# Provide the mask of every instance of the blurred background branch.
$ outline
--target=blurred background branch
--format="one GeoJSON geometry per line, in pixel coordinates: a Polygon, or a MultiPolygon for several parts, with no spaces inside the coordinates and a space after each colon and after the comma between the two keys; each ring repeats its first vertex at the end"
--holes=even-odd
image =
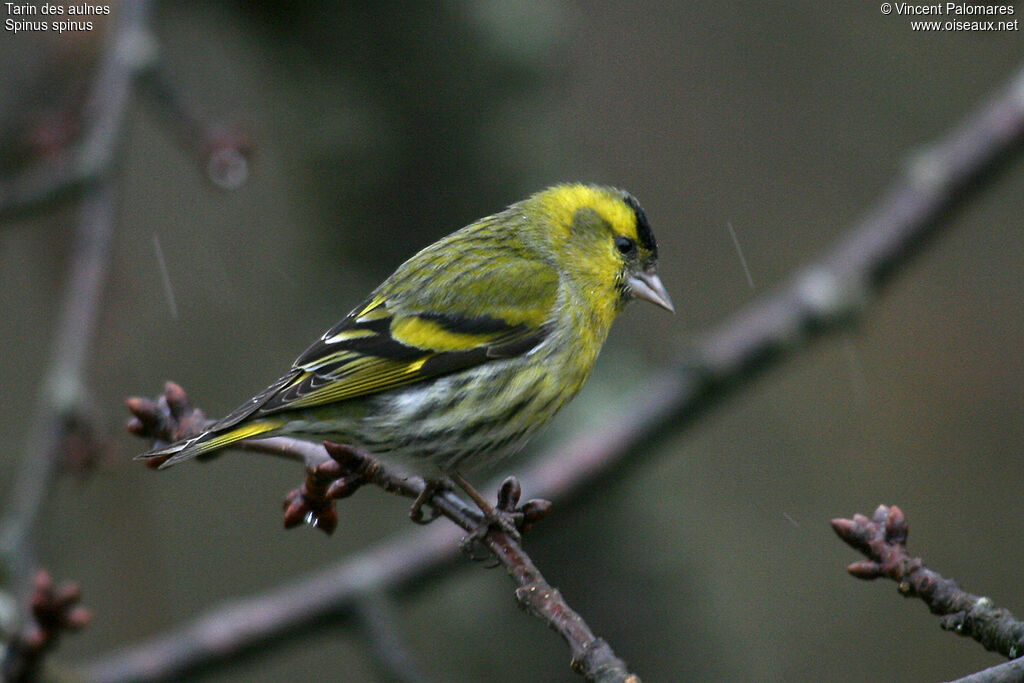
{"type": "MultiPolygon", "coordinates": [[[[64,198],[78,197],[74,236],[68,247],[71,258],[51,345],[50,356],[7,506],[0,523],[0,577],[13,602],[19,605],[19,617],[2,619],[5,638],[9,643],[3,665],[5,680],[17,681],[35,679],[44,651],[51,649],[65,620],[53,618],[50,624],[39,624],[39,600],[45,603],[52,590],[38,588],[40,577],[50,578],[37,567],[38,524],[53,496],[52,488],[62,469],[83,472],[91,468],[100,447],[90,416],[95,412],[94,399],[84,380],[102,310],[101,302],[113,248],[118,209],[118,159],[126,138],[125,129],[138,77],[152,72],[158,61],[158,45],[151,28],[153,3],[148,0],[128,0],[116,6],[91,85],[74,124],[82,132],[39,159],[30,159],[0,183],[0,219],[9,221],[32,211],[54,211],[64,198]]],[[[210,166],[211,177],[231,176],[221,183],[236,188],[247,175],[235,168],[240,162],[221,158],[210,166]]],[[[210,139],[204,148],[210,156],[227,154],[238,146],[210,139]]],[[[188,120],[194,134],[207,130],[196,116],[188,120]]],[[[67,622],[79,627],[86,621],[76,617],[67,622]]]]}
{"type": "MultiPolygon", "coordinates": [[[[155,57],[148,23],[149,1],[133,0],[121,9],[111,38],[98,67],[95,82],[82,113],[83,136],[78,148],[71,153],[71,169],[53,167],[48,189],[33,196],[0,196],[0,214],[57,198],[58,191],[86,178],[91,182],[81,199],[74,242],[70,245],[72,260],[51,345],[50,359],[40,389],[27,440],[21,451],[20,466],[6,511],[0,523],[0,561],[4,583],[20,605],[21,620],[14,631],[35,627],[30,597],[37,568],[38,524],[51,498],[50,490],[68,451],[69,428],[89,412],[90,395],[84,377],[101,311],[100,303],[108,269],[116,212],[116,178],[113,166],[120,143],[134,79],[155,57]]],[[[31,676],[23,666],[6,659],[4,669],[16,681],[31,676]]],[[[7,652],[10,658],[24,652],[25,648],[10,648],[7,652]]],[[[31,169],[26,177],[35,182],[38,169],[31,169]]]]}
{"type": "Polygon", "coordinates": [[[76,144],[41,162],[31,163],[28,168],[18,170],[14,177],[0,182],[0,220],[33,209],[52,209],[54,202],[86,185],[110,180],[119,149],[123,142],[123,127],[128,111],[132,89],[136,78],[156,63],[157,44],[149,26],[152,3],[148,0],[126,0],[114,13],[115,25],[96,72],[92,89],[83,107],[80,124],[83,132],[76,144]]]}

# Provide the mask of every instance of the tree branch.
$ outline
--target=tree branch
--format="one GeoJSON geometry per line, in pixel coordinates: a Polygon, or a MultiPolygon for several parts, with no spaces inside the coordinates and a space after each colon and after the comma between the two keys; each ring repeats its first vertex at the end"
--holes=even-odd
{"type": "Polygon", "coordinates": [[[871,580],[885,577],[896,582],[901,596],[921,599],[934,614],[941,616],[940,627],[975,640],[987,649],[1012,659],[1024,655],[1024,624],[1005,609],[996,607],[991,599],[966,592],[957,582],[927,568],[921,558],[908,555],[906,544],[909,528],[905,515],[897,506],[878,506],[871,519],[859,514],[850,519],[835,519],[830,523],[842,540],[868,558],[849,565],[846,570],[856,578],[871,580]]]}
{"type": "MultiPolygon", "coordinates": [[[[337,525],[336,500],[350,496],[364,484],[373,484],[386,491],[427,503],[440,515],[446,517],[471,535],[463,542],[466,549],[476,540],[488,548],[517,585],[516,598],[523,609],[542,619],[570,645],[572,669],[590,680],[600,683],[639,682],[605,642],[595,636],[583,619],[546,580],[522,547],[518,536],[485,519],[483,515],[449,490],[429,486],[422,478],[404,476],[358,448],[326,442],[322,448],[290,437],[247,441],[247,448],[263,453],[302,459],[307,473],[304,483],[288,495],[285,502],[284,525],[290,529],[304,521],[331,534],[337,525]]],[[[192,407],[184,391],[176,384],[168,383],[163,396],[155,402],[139,398],[129,399],[128,404],[134,415],[129,425],[131,432],[160,442],[188,438],[200,432],[206,425],[202,412],[192,407]]],[[[497,510],[524,530],[547,514],[551,506],[547,501],[531,500],[519,506],[521,488],[514,478],[508,477],[499,488],[497,510]]],[[[189,664],[194,666],[223,654],[210,649],[189,664]]],[[[158,464],[167,458],[149,458],[149,464],[158,464]]],[[[363,597],[357,596],[353,606],[362,607],[363,597]]]]}

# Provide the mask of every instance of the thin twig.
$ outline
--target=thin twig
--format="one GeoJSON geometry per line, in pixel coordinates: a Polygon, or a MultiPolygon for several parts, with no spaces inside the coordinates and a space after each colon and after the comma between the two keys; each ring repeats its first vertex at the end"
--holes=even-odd
{"type": "Polygon", "coordinates": [[[485,539],[486,545],[506,568],[517,584],[516,597],[521,607],[542,619],[571,646],[571,665],[574,671],[597,683],[640,683],[639,677],[629,672],[625,662],[618,658],[605,641],[595,636],[584,620],[568,606],[559,592],[548,583],[518,542],[505,532],[492,530],[485,539]]]}
{"type": "Polygon", "coordinates": [[[63,634],[81,629],[89,623],[92,616],[89,610],[79,605],[81,593],[77,584],[72,583],[56,586],[48,572],[41,570],[35,574],[30,604],[34,619],[32,624],[22,630],[16,637],[6,644],[7,651],[0,667],[0,675],[5,683],[30,683],[38,679],[38,670],[45,655],[52,651],[63,634]]]}
{"type": "MultiPolygon", "coordinates": [[[[430,503],[438,513],[452,521],[486,546],[505,569],[517,586],[515,593],[521,607],[544,621],[566,641],[571,651],[572,669],[594,683],[639,683],[639,678],[630,673],[625,663],[618,658],[607,643],[594,635],[582,617],[572,609],[559,592],[550,585],[522,547],[519,537],[493,525],[480,535],[481,516],[475,509],[448,491],[435,491],[430,503]]],[[[547,501],[531,500],[519,506],[520,485],[511,476],[503,482],[498,495],[498,511],[518,516],[524,529],[548,513],[550,505],[547,501]]],[[[367,472],[368,482],[417,500],[425,485],[421,480],[407,478],[388,472],[387,468],[365,454],[357,454],[357,458],[372,465],[356,464],[360,472],[367,472]]],[[[327,444],[332,457],[338,458],[341,451],[347,451],[352,458],[353,449],[327,444]]]]}
{"type": "MultiPolygon", "coordinates": [[[[691,421],[699,411],[769,363],[806,346],[813,339],[862,313],[873,290],[895,273],[913,248],[919,247],[944,213],[961,204],[986,172],[994,174],[1000,160],[1019,150],[1024,128],[1024,70],[950,134],[917,157],[881,201],[831,251],[776,292],[764,295],[705,337],[692,355],[641,383],[644,389],[622,401],[632,407],[569,443],[543,455],[521,478],[532,492],[556,501],[567,499],[632,458],[640,458],[662,436],[691,421]]],[[[89,681],[157,680],[189,670],[198,659],[209,660],[207,631],[225,657],[312,624],[325,617],[345,615],[361,590],[395,590],[409,585],[452,561],[453,529],[437,527],[404,532],[353,557],[261,597],[213,609],[197,621],[89,664],[82,672],[89,681]]]]}
{"type": "Polygon", "coordinates": [[[147,71],[141,82],[145,92],[158,106],[158,111],[183,148],[189,150],[204,167],[206,178],[220,189],[235,190],[245,183],[250,173],[250,159],[253,154],[253,142],[241,126],[213,120],[201,114],[185,92],[174,85],[170,74],[162,63],[157,63],[154,68],[147,71]]]}
{"type": "Polygon", "coordinates": [[[906,544],[909,528],[905,514],[895,506],[878,506],[871,519],[859,514],[850,519],[833,519],[832,525],[837,534],[849,545],[867,558],[849,565],[846,570],[855,577],[865,580],[887,578],[896,582],[901,596],[921,599],[934,614],[940,615],[942,628],[973,639],[986,648],[1013,659],[1024,655],[1024,624],[1005,609],[997,607],[990,598],[968,593],[954,580],[945,577],[926,567],[921,559],[908,554],[906,544]]]}

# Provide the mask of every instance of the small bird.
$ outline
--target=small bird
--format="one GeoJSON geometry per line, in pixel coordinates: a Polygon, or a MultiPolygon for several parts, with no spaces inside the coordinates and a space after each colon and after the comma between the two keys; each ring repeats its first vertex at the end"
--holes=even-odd
{"type": "Polygon", "coordinates": [[[405,262],[350,313],[297,358],[288,373],[199,435],[137,456],[167,458],[161,468],[201,455],[206,456],[246,439],[282,436],[334,441],[366,449],[385,462],[394,462],[434,480],[451,475],[464,482],[458,470],[512,454],[580,390],[591,372],[613,321],[632,298],[640,298],[673,312],[671,300],[656,272],[657,248],[654,235],[636,198],[620,189],[583,184],[558,184],[442,238],[405,262]]]}

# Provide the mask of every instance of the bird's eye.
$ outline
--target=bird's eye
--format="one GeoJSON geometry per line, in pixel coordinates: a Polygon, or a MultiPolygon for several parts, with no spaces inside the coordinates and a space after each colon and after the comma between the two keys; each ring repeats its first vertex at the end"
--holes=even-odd
{"type": "Polygon", "coordinates": [[[624,255],[627,255],[633,252],[635,248],[635,241],[629,238],[620,236],[615,239],[615,245],[619,252],[624,255]]]}

